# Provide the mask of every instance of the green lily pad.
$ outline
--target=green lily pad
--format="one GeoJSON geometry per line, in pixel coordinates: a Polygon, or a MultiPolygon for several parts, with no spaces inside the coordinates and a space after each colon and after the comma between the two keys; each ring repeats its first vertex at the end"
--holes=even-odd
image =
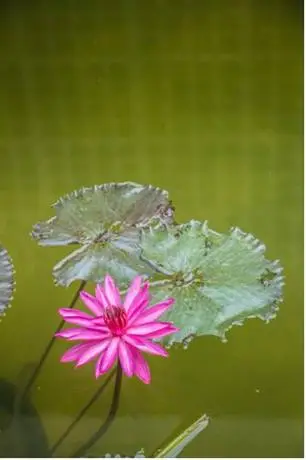
{"type": "Polygon", "coordinates": [[[282,269],[278,261],[271,262],[265,258],[265,246],[253,236],[243,232],[237,228],[232,228],[228,234],[221,234],[209,229],[206,222],[192,221],[186,224],[163,229],[153,229],[142,232],[142,258],[156,266],[158,271],[163,274],[158,281],[153,281],[151,289],[153,297],[152,302],[156,302],[170,296],[176,299],[174,306],[163,316],[163,320],[170,321],[180,328],[179,332],[162,341],[169,345],[177,342],[186,344],[193,336],[215,335],[225,339],[225,332],[235,324],[240,325],[247,318],[257,317],[267,321],[275,317],[281,299],[283,282],[282,269]]]}
{"type": "Polygon", "coordinates": [[[58,263],[54,268],[53,274],[57,284],[67,286],[76,279],[91,281],[96,283],[101,282],[107,272],[112,274],[123,288],[138,272],[147,275],[152,274],[152,269],[144,262],[139,260],[140,251],[139,244],[139,230],[151,226],[155,227],[171,224],[173,220],[173,207],[169,201],[167,192],[150,185],[141,185],[129,182],[105,184],[88,188],[83,188],[61,198],[54,205],[56,215],[47,221],[35,224],[31,235],[41,246],[64,246],[70,244],[82,245],[78,249],[58,263]]]}
{"type": "Polygon", "coordinates": [[[0,315],[3,315],[8,307],[9,307],[12,300],[15,285],[14,278],[14,268],[10,257],[7,251],[0,245],[0,315]]]}
{"type": "Polygon", "coordinates": [[[53,273],[56,281],[62,285],[68,285],[74,280],[78,279],[94,281],[96,283],[102,283],[106,273],[112,276],[118,281],[119,280],[121,286],[125,287],[126,283],[140,273],[148,275],[153,273],[152,269],[146,264],[139,259],[140,251],[135,249],[135,253],[128,253],[119,249],[109,243],[102,246],[98,244],[88,244],[81,247],[66,257],[54,266],[53,273]]]}

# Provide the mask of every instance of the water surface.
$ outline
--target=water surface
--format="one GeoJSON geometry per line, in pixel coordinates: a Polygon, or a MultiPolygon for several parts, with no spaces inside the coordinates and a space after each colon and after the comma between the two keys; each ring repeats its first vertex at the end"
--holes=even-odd
{"type": "MultiPolygon", "coordinates": [[[[2,323],[0,341],[1,377],[15,384],[24,365],[37,359],[58,323],[57,308],[67,305],[77,286],[66,289],[55,287],[50,276],[52,265],[71,249],[40,248],[28,236],[32,224],[53,215],[50,206],[60,196],[84,185],[125,180],[152,184],[168,189],[176,205],[178,221],[207,218],[212,228],[223,232],[235,224],[266,242],[269,259],[281,259],[286,275],[285,301],[276,320],[267,325],[258,320],[251,320],[242,328],[232,328],[227,345],[212,337],[203,337],[192,343],[187,351],[175,349],[168,360],[151,358],[153,384],[148,387],[133,379],[124,381],[121,405],[117,421],[102,442],[95,445],[91,453],[100,457],[107,452],[133,454],[142,446],[148,455],[164,440],[205,412],[213,418],[211,424],[185,452],[186,457],[297,457],[303,455],[303,255],[302,212],[303,175],[302,132],[302,10],[300,1],[264,0],[156,0],[149,2],[139,0],[85,1],[57,0],[31,1],[12,0],[1,3],[0,26],[0,161],[0,241],[8,248],[16,264],[18,287],[13,306],[2,323]]],[[[92,378],[91,365],[74,372],[71,366],[58,363],[67,344],[57,343],[33,391],[32,401],[40,416],[51,445],[100,384],[92,378]]],[[[106,412],[110,397],[109,393],[96,404],[58,452],[59,456],[69,455],[90,435],[106,412]]]]}

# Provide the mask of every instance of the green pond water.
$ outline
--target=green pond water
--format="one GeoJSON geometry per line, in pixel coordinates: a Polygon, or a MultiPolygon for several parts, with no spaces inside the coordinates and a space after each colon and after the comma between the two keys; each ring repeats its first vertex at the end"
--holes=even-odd
{"type": "MultiPolygon", "coordinates": [[[[286,283],[283,303],[277,318],[267,325],[259,320],[249,320],[243,327],[231,329],[226,345],[215,337],[199,337],[186,349],[172,349],[170,359],[149,358],[153,379],[149,387],[134,379],[124,379],[121,403],[117,419],[105,437],[92,448],[91,455],[101,456],[108,452],[133,455],[142,446],[148,454],[203,413],[211,416],[210,426],[183,452],[187,457],[303,457],[303,246],[302,53],[302,2],[275,0],[129,0],[95,1],[63,0],[27,1],[6,0],[0,4],[0,207],[0,240],[13,257],[16,268],[17,289],[12,307],[1,324],[0,345],[1,378],[15,384],[27,375],[24,366],[37,361],[59,321],[57,309],[68,304],[77,286],[76,282],[68,289],[53,286],[51,269],[71,248],[41,248],[28,236],[33,223],[53,216],[50,206],[59,196],[85,185],[127,180],[159,186],[168,190],[176,206],[178,222],[206,218],[212,228],[221,232],[234,225],[253,233],[267,245],[267,257],[280,260],[285,268],[286,283]]],[[[91,364],[75,371],[70,364],[59,364],[59,358],[68,345],[58,341],[33,388],[32,400],[51,445],[100,385],[94,378],[91,364]]],[[[95,405],[57,452],[58,457],[69,455],[84,442],[99,425],[109,406],[111,394],[110,390],[95,405]]],[[[8,423],[9,413],[1,406],[7,397],[0,384],[0,429],[8,423]]],[[[18,429],[8,444],[20,444],[18,429]]]]}

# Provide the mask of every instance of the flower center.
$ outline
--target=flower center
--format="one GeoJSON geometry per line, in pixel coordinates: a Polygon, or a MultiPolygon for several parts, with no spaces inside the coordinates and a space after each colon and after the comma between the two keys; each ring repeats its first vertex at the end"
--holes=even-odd
{"type": "Polygon", "coordinates": [[[109,329],[114,335],[121,335],[123,332],[127,322],[127,316],[125,311],[122,307],[116,306],[110,306],[106,308],[105,308],[103,316],[106,325],[109,329]]]}

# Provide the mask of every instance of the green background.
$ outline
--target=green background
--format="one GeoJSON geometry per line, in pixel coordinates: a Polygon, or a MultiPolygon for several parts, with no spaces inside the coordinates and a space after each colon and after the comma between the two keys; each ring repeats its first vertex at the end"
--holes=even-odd
{"type": "MultiPolygon", "coordinates": [[[[60,196],[84,185],[126,180],[157,185],[168,190],[177,208],[177,220],[207,219],[212,228],[222,232],[235,224],[267,243],[269,259],[279,258],[285,268],[286,284],[283,303],[277,319],[266,325],[259,320],[249,320],[243,328],[235,327],[228,334],[228,343],[224,344],[214,337],[198,338],[186,350],[173,350],[169,359],[150,358],[153,385],[145,386],[135,379],[125,379],[118,418],[105,438],[92,449],[92,454],[100,456],[107,452],[133,454],[141,446],[148,454],[163,441],[205,412],[212,417],[210,425],[184,452],[187,457],[303,457],[303,233],[302,2],[275,0],[71,0],[21,1],[1,1],[0,28],[0,240],[12,255],[17,271],[17,289],[12,308],[1,325],[0,346],[1,376],[15,383],[24,364],[37,359],[58,323],[57,308],[68,304],[77,284],[68,289],[53,286],[51,268],[71,248],[41,248],[28,237],[32,224],[53,215],[50,205],[60,196]]],[[[94,379],[91,364],[75,372],[70,364],[59,364],[59,357],[68,346],[58,341],[36,384],[33,399],[52,444],[99,385],[94,379]]],[[[108,408],[111,393],[100,400],[58,452],[59,457],[67,455],[82,443],[99,424],[108,408]]]]}

